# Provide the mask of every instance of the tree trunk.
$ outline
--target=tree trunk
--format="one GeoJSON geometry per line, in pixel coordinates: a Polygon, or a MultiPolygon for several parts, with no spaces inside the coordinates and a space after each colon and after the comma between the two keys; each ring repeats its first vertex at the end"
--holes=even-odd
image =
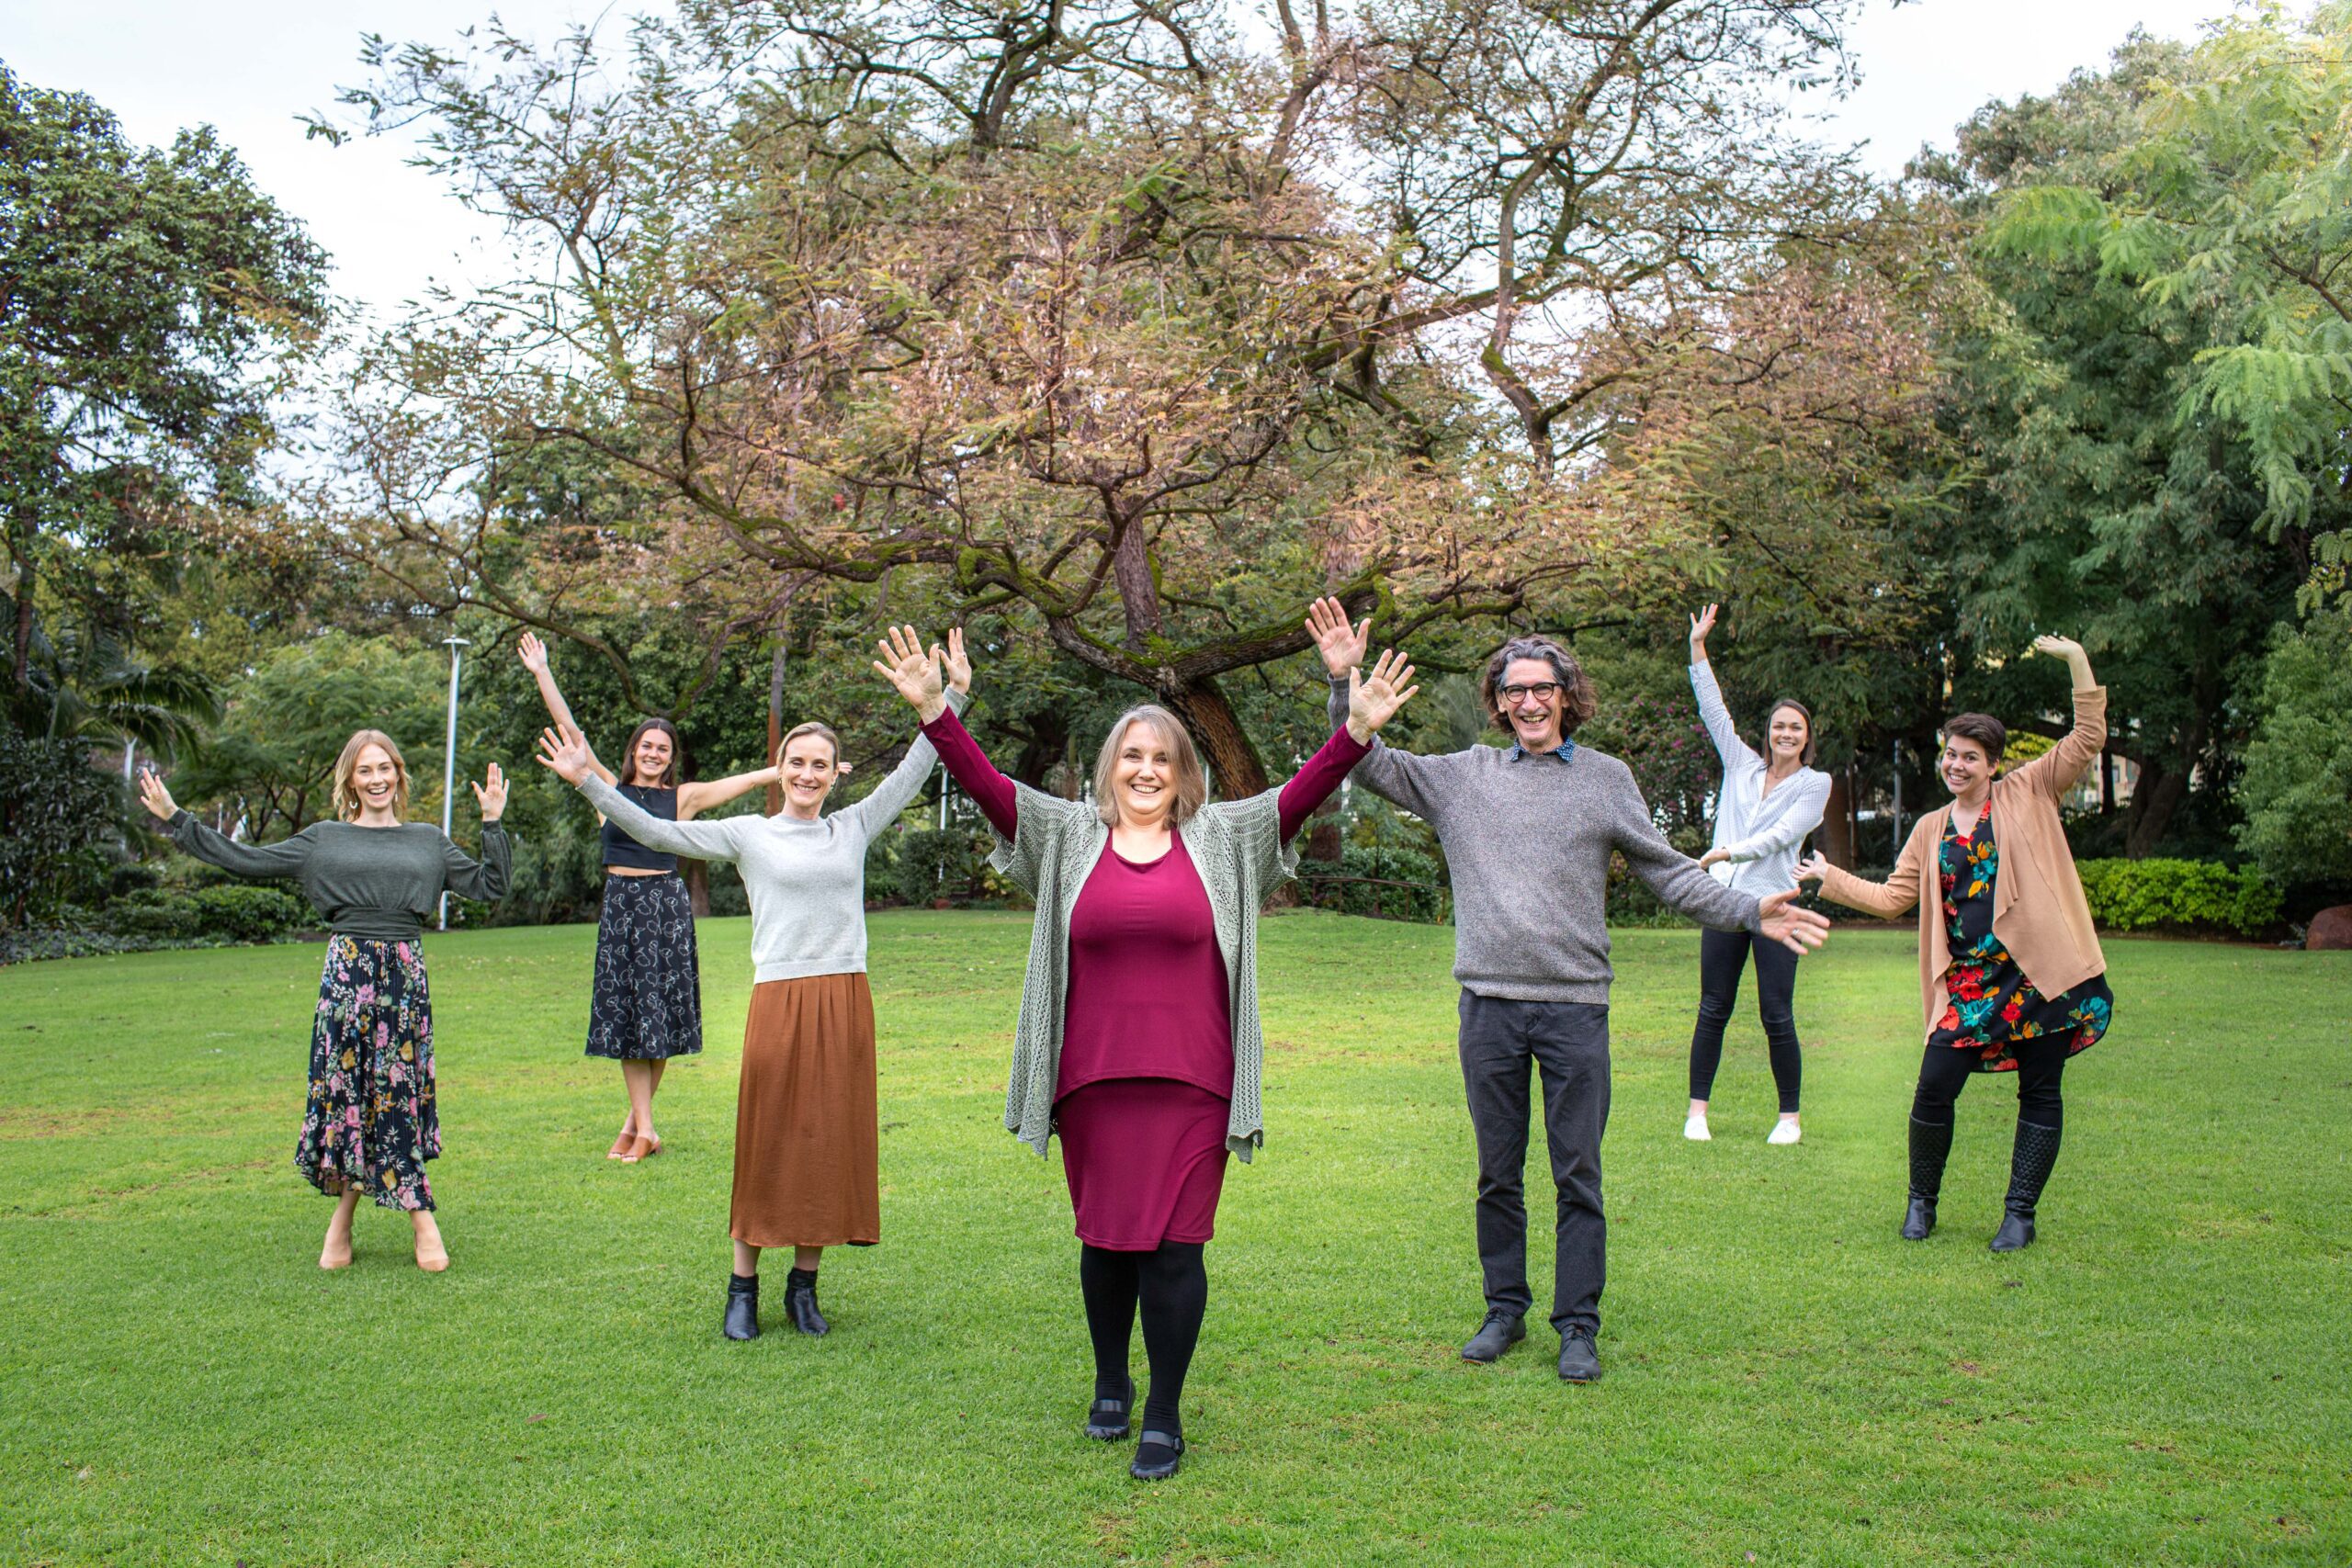
{"type": "Polygon", "coordinates": [[[1831,784],[1819,832],[1819,848],[1827,861],[1842,869],[1850,870],[1855,866],[1853,824],[1851,817],[1851,793],[1849,782],[1849,770],[1839,770],[1830,774],[1831,784]]]}
{"type": "Polygon", "coordinates": [[[2125,855],[2135,860],[2149,857],[2168,829],[2170,821],[2188,791],[2191,774],[2188,768],[2176,769],[2152,758],[2143,760],[2127,821],[2125,855]]]}
{"type": "MultiPolygon", "coordinates": [[[[767,718],[767,766],[777,766],[782,736],[781,716],[786,655],[786,648],[780,644],[773,654],[769,687],[767,718]]],[[[783,792],[780,777],[766,787],[764,798],[764,816],[776,816],[783,808],[783,792]]]]}
{"type": "Polygon", "coordinates": [[[691,911],[695,918],[705,918],[710,914],[707,869],[707,862],[682,858],[680,863],[689,894],[691,911]]]}
{"type": "Polygon", "coordinates": [[[1335,863],[1341,860],[1343,850],[1339,794],[1335,794],[1310,817],[1307,829],[1306,854],[1308,859],[1335,863]]]}
{"type": "Polygon", "coordinates": [[[1068,753],[1070,736],[1066,715],[1058,709],[1046,709],[1027,716],[1027,733],[1009,772],[1009,776],[1034,788],[1050,793],[1048,779],[1052,770],[1068,753]]]}
{"type": "Polygon", "coordinates": [[[1264,766],[1238,717],[1215,681],[1204,679],[1184,687],[1163,690],[1159,698],[1184,724],[1202,749],[1214,773],[1215,795],[1227,802],[1243,800],[1270,787],[1264,766]]]}
{"type": "Polygon", "coordinates": [[[18,570],[14,593],[16,612],[12,640],[12,683],[16,696],[21,702],[29,691],[29,654],[33,629],[35,574],[28,551],[18,551],[18,570]]]}

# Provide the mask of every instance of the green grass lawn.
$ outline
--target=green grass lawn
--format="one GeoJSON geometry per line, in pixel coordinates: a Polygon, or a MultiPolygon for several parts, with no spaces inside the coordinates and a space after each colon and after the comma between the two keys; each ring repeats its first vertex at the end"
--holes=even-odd
{"type": "MultiPolygon", "coordinates": [[[[1475,1159],[1454,1055],[1451,931],[1304,913],[1265,925],[1268,1148],[1227,1180],[1181,1478],[1146,1488],[1078,1430],[1091,1380],[1061,1177],[1001,1130],[1001,1088],[1028,931],[1025,916],[904,913],[871,920],[882,1067],[884,1245],[828,1255],[823,1342],[780,1330],[745,1346],[720,1339],[736,1052],[749,987],[745,921],[703,926],[709,1051],[673,1068],[660,1103],[666,1152],[638,1168],[604,1159],[623,1108],[616,1069],[581,1057],[593,931],[541,928],[431,938],[447,1155],[432,1170],[454,1267],[439,1278],[414,1269],[401,1217],[363,1209],[355,1269],[328,1277],[313,1262],[330,1207],[290,1170],[320,951],[307,944],[41,964],[0,972],[0,1560],[42,1563],[1413,1562],[2312,1562],[2352,1561],[2352,963],[2345,956],[2127,940],[2109,944],[2118,1024],[2069,1074],[2068,1140],[2030,1251],[1991,1256],[2014,1109],[2007,1080],[1978,1079],[1965,1097],[1937,1236],[1900,1243],[1905,1122],[1918,1040],[1914,943],[1900,932],[1842,932],[1802,970],[1806,1142],[1767,1148],[1773,1102],[1750,996],[1729,1042],[1710,1145],[1679,1137],[1696,933],[1619,932],[1604,1382],[1563,1386],[1545,1330],[1490,1369],[1454,1354],[1482,1314],[1470,1216],[1475,1159]]],[[[1539,1222],[1537,1316],[1548,1311],[1548,1224],[1539,1222]]],[[[1529,1181],[1550,1209],[1539,1134],[1529,1181]]]]}

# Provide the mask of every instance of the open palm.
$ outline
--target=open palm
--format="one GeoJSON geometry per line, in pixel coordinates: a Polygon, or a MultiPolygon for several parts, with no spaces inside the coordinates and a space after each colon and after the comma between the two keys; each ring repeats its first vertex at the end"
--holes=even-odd
{"type": "MultiPolygon", "coordinates": [[[[537,761],[571,784],[579,784],[597,765],[594,752],[581,731],[568,725],[544,729],[538,740],[537,761]]],[[[503,805],[503,784],[502,779],[500,785],[503,805]]]]}
{"type": "Polygon", "coordinates": [[[1404,653],[1395,649],[1385,650],[1370,673],[1351,668],[1350,682],[1348,731],[1360,742],[1368,740],[1419,691],[1413,683],[1414,671],[1404,653]]]}
{"type": "Polygon", "coordinates": [[[1311,603],[1306,626],[1317,644],[1329,674],[1336,677],[1361,664],[1368,647],[1369,618],[1359,624],[1351,625],[1345,608],[1338,599],[1326,596],[1311,603]]]}
{"type": "Polygon", "coordinates": [[[890,628],[886,637],[876,645],[877,657],[872,667],[893,685],[899,694],[928,721],[945,705],[943,672],[914,627],[902,626],[890,628]]]}

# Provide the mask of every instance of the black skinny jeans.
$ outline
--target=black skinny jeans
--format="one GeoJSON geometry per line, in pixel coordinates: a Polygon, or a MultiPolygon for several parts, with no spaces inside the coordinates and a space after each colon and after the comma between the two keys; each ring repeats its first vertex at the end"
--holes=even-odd
{"type": "MultiPolygon", "coordinates": [[[[2056,1033],[2014,1042],[2012,1047],[2019,1064],[2016,1071],[2018,1119],[2056,1131],[2063,1128],[2062,1075],[2068,1057],[2068,1033],[2056,1033]]],[[[1956,1099],[1974,1074],[1980,1052],[1931,1043],[1926,1048],[1911,1115],[1930,1126],[1952,1123],[1956,1099]]]]}
{"type": "Polygon", "coordinates": [[[1741,977],[1753,947],[1759,1010],[1781,1114],[1795,1114],[1799,1110],[1802,1072],[1801,1046],[1793,1021],[1792,997],[1799,955],[1781,943],[1749,932],[1709,930],[1702,931],[1701,958],[1702,992],[1691,1044],[1689,1079],[1690,1099],[1708,1101],[1719,1066],[1724,1032],[1736,1008],[1741,977]]]}

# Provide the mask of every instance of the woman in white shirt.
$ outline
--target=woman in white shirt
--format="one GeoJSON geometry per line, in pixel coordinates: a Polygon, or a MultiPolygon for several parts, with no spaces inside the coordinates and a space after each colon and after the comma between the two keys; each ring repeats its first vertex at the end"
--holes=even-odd
{"type": "MultiPolygon", "coordinates": [[[[1812,765],[1816,750],[1810,711],[1790,697],[1778,700],[1766,717],[1766,754],[1759,755],[1740,739],[1709,665],[1705,641],[1717,618],[1717,605],[1709,604],[1690,621],[1690,673],[1702,720],[1719,753],[1724,775],[1714,815],[1713,845],[1698,863],[1721,883],[1759,897],[1795,887],[1795,866],[1803,840],[1822,820],[1831,781],[1812,765]]],[[[1761,1018],[1780,1103],[1780,1117],[1767,1142],[1792,1145],[1800,1141],[1799,1100],[1802,1064],[1792,1007],[1797,954],[1777,942],[1754,939],[1748,931],[1702,931],[1702,993],[1690,1051],[1690,1103],[1684,1133],[1690,1140],[1709,1140],[1708,1106],[1726,1026],[1734,1011],[1742,975],[1753,947],[1761,1018]]]]}

